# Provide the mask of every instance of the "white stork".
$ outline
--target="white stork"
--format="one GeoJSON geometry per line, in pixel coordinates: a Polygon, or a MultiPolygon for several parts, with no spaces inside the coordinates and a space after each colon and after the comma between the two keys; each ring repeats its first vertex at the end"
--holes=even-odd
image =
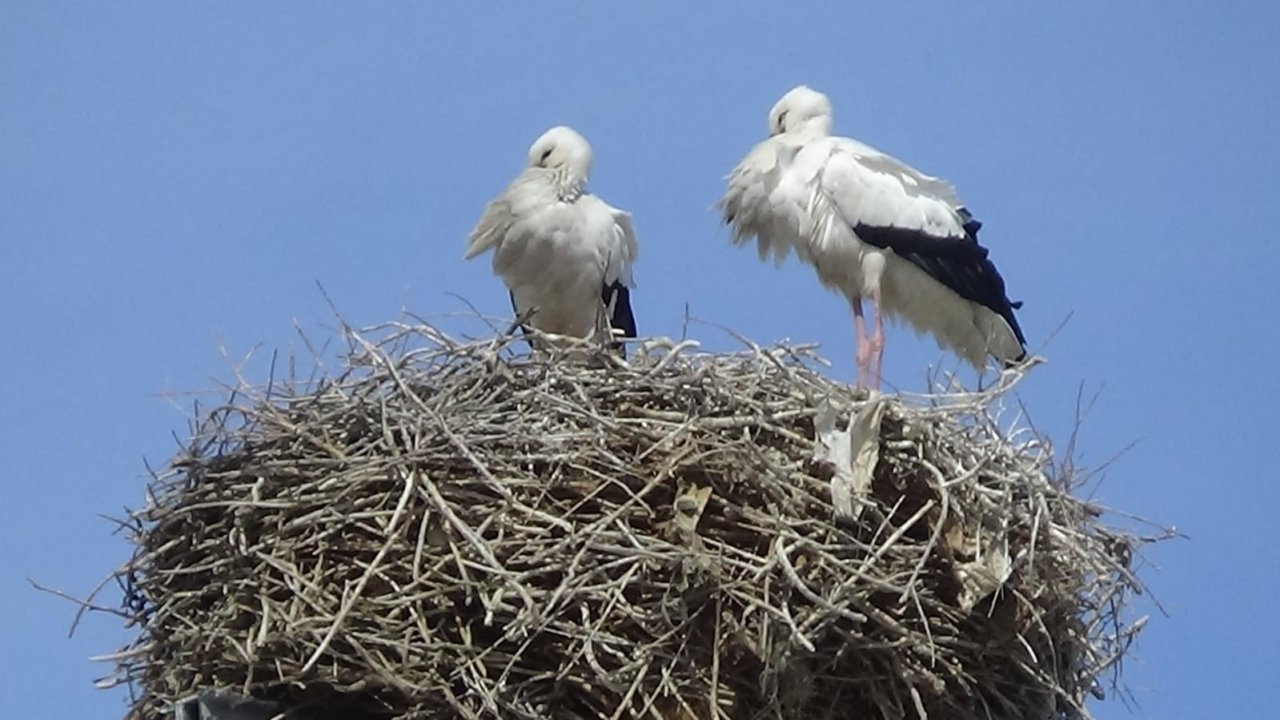
{"type": "Polygon", "coordinates": [[[771,253],[779,265],[793,249],[802,261],[814,267],[822,284],[846,295],[854,314],[860,384],[879,388],[884,344],[882,313],[906,319],[918,332],[927,332],[981,371],[990,357],[1008,366],[1025,358],[1025,339],[1013,311],[1022,304],[1008,300],[1003,280],[976,237],[981,224],[965,208],[948,182],[923,174],[897,160],[855,140],[831,135],[833,110],[826,96],[803,85],[786,92],[769,113],[770,138],[756,145],[728,177],[728,190],[719,203],[736,245],[755,237],[762,261],[771,253]],[[870,298],[875,310],[874,328],[868,337],[861,304],[864,297],[870,298]]]}
{"type": "MultiPolygon", "coordinates": [[[[637,332],[628,294],[633,286],[632,266],[639,254],[630,214],[611,206],[585,190],[593,153],[586,139],[571,128],[560,126],[549,129],[533,143],[528,153],[528,165],[497,198],[489,202],[467,242],[466,260],[493,248],[493,270],[507,285],[516,316],[544,333],[584,339],[598,333],[635,337],[637,332]]],[[[621,342],[613,346],[622,353],[621,342]]]]}

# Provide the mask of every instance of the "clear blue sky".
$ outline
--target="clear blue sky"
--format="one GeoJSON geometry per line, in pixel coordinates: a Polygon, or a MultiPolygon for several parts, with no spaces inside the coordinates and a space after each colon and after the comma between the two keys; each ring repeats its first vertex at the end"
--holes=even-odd
{"type": "MultiPolygon", "coordinates": [[[[1020,390],[1037,424],[1065,443],[1079,387],[1102,392],[1080,438],[1084,461],[1098,463],[1137,439],[1096,492],[1108,504],[1179,526],[1193,538],[1156,549],[1145,577],[1172,617],[1153,620],[1125,667],[1138,709],[1111,701],[1094,706],[1100,719],[1269,717],[1280,660],[1280,554],[1271,533],[1280,496],[1270,451],[1278,420],[1276,198],[1279,194],[1280,6],[1273,2],[877,3],[503,3],[67,2],[7,0],[0,8],[0,306],[4,313],[0,418],[0,704],[6,717],[119,717],[125,695],[92,690],[89,681],[107,669],[84,658],[116,649],[123,637],[114,618],[90,618],[73,640],[64,638],[73,608],[29,589],[26,576],[79,593],[127,557],[127,547],[99,517],[143,502],[143,458],[159,464],[175,449],[170,431],[185,432],[187,409],[161,397],[230,377],[218,346],[233,354],[294,345],[294,322],[318,335],[333,325],[315,282],[320,281],[354,324],[393,319],[403,307],[426,314],[463,310],[455,292],[495,315],[507,312],[505,292],[485,261],[462,263],[463,241],[485,202],[520,169],[528,144],[551,124],[575,125],[596,147],[594,190],[634,214],[642,246],[634,304],[643,333],[678,335],[684,309],[760,340],[820,341],[841,377],[854,378],[848,307],[794,263],[779,271],[730,246],[713,210],[725,173],[766,131],[766,111],[783,91],[803,81],[831,95],[838,128],[956,184],[975,213],[1037,349],[1070,313],[1073,319],[1042,351],[1050,360],[1020,390]]],[[[925,368],[944,360],[934,346],[901,329],[891,332],[885,364],[890,382],[920,391],[925,368]]]]}

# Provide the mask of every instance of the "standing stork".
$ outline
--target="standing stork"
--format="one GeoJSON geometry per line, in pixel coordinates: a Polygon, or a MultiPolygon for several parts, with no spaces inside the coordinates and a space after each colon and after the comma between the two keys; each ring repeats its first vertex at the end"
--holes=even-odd
{"type": "MultiPolygon", "coordinates": [[[[529,149],[527,167],[487,207],[468,239],[464,259],[471,259],[493,248],[493,269],[508,287],[513,309],[526,324],[548,334],[587,338],[599,332],[629,338],[636,337],[636,326],[630,303],[630,290],[634,285],[631,268],[638,256],[638,246],[630,215],[585,191],[593,153],[586,139],[571,128],[557,125],[540,136],[529,149]]],[[[612,344],[620,352],[624,352],[620,341],[612,344]]]]}
{"type": "Polygon", "coordinates": [[[779,265],[793,249],[804,263],[814,267],[822,284],[844,294],[853,308],[860,386],[880,387],[884,343],[883,314],[903,318],[919,332],[933,334],[941,347],[949,348],[981,371],[990,357],[1008,366],[1025,358],[1025,339],[1013,311],[1022,304],[1008,300],[1003,280],[976,237],[981,224],[970,215],[948,182],[925,174],[856,140],[832,135],[832,108],[826,96],[803,85],[786,92],[769,113],[770,137],[754,147],[728,177],[728,190],[719,203],[736,245],[755,237],[761,260],[772,254],[779,265]],[[870,297],[875,313],[873,329],[868,336],[861,299],[870,297]]]}

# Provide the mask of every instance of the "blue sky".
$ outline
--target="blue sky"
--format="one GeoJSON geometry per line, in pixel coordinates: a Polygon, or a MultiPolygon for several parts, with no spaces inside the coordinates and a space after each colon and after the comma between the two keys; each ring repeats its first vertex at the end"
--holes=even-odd
{"type": "MultiPolygon", "coordinates": [[[[1262,717],[1275,710],[1266,693],[1280,667],[1280,621],[1275,613],[1280,552],[1269,536],[1280,495],[1268,451],[1278,418],[1275,198],[1280,190],[1278,5],[1264,2],[891,3],[366,3],[80,3],[7,1],[0,9],[0,303],[7,347],[1,354],[0,471],[0,705],[10,717],[113,717],[123,713],[125,695],[90,688],[105,668],[84,658],[114,650],[124,638],[114,618],[90,617],[68,641],[71,606],[29,589],[27,577],[80,594],[128,555],[100,517],[143,502],[144,459],[161,464],[185,429],[190,397],[166,397],[230,378],[227,354],[296,346],[295,323],[318,337],[333,327],[318,280],[353,324],[466,309],[453,292],[494,314],[507,313],[505,292],[485,261],[461,262],[463,240],[485,204],[520,168],[528,144],[551,124],[572,124],[596,149],[593,190],[634,214],[642,248],[634,304],[642,333],[678,335],[686,302],[694,316],[764,341],[820,341],[838,377],[854,378],[852,325],[846,304],[793,262],[779,271],[730,246],[713,210],[727,171],[765,133],[767,109],[788,87],[805,82],[832,96],[837,128],[955,183],[978,218],[1033,346],[1050,359],[1019,390],[1037,425],[1065,445],[1079,389],[1100,394],[1080,433],[1082,461],[1097,464],[1136,440],[1095,491],[1107,504],[1175,525],[1193,538],[1154,549],[1145,579],[1172,616],[1153,620],[1125,667],[1137,708],[1111,701],[1094,705],[1100,719],[1262,717]]],[[[892,329],[885,360],[889,383],[919,392],[928,366],[956,367],[929,342],[892,329]]],[[[729,346],[712,328],[694,329],[715,349],[729,346]]]]}

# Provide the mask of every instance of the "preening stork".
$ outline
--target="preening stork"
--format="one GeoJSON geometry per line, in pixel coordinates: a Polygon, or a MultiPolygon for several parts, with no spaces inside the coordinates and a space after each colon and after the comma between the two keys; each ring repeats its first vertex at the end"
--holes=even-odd
{"type": "MultiPolygon", "coordinates": [[[[585,191],[592,162],[592,150],[584,137],[569,127],[557,126],[540,136],[529,149],[527,166],[486,209],[468,239],[465,260],[493,249],[493,270],[507,285],[516,316],[544,333],[585,339],[597,333],[634,338],[637,330],[630,303],[630,289],[634,286],[632,267],[638,256],[638,246],[630,215],[585,191]]],[[[623,346],[615,341],[615,347],[621,352],[623,346]]]]}
{"type": "Polygon", "coordinates": [[[880,386],[884,346],[883,313],[903,318],[919,332],[926,332],[981,371],[990,357],[1007,366],[1025,359],[1025,339],[1013,311],[1022,304],[1008,300],[1003,279],[976,238],[980,224],[961,203],[952,186],[853,139],[832,136],[832,110],[827,96],[802,85],[786,92],[769,113],[770,138],[756,145],[728,177],[728,190],[719,203],[736,245],[755,237],[761,260],[772,254],[779,265],[791,250],[815,269],[822,284],[846,295],[854,315],[860,385],[880,386]],[[873,328],[868,336],[861,299],[870,297],[875,313],[873,328]]]}

